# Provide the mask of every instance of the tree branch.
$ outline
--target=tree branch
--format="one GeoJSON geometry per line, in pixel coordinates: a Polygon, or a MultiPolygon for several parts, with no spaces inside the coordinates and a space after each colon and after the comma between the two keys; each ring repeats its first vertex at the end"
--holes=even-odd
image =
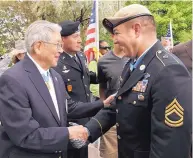
{"type": "Polygon", "coordinates": [[[77,19],[76,18],[76,13],[73,8],[71,2],[69,0],[67,1],[72,11],[73,15],[73,20],[77,19]]]}

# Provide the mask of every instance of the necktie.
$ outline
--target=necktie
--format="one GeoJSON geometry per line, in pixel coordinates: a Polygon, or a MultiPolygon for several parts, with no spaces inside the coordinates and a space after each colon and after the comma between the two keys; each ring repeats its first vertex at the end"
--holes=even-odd
{"type": "Polygon", "coordinates": [[[122,79],[121,85],[123,85],[127,79],[128,79],[131,74],[132,70],[133,72],[134,66],[134,60],[132,59],[130,59],[125,65],[123,70],[122,73],[121,77],[122,79]]]}
{"type": "Polygon", "coordinates": [[[131,59],[129,63],[130,63],[129,67],[130,65],[130,71],[132,72],[134,70],[134,66],[136,61],[135,59],[131,59]]]}
{"type": "Polygon", "coordinates": [[[42,74],[42,76],[46,85],[49,91],[51,89],[50,82],[49,84],[50,77],[50,73],[49,72],[45,72],[47,73],[42,74]]]}
{"type": "Polygon", "coordinates": [[[79,60],[76,56],[77,55],[73,56],[73,58],[79,67],[81,68],[81,64],[79,60]]]}

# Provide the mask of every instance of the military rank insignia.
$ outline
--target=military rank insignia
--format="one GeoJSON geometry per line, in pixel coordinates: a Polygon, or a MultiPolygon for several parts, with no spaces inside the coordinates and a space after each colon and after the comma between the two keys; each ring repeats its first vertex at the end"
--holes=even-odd
{"type": "Polygon", "coordinates": [[[138,82],[132,89],[134,91],[141,92],[145,92],[148,84],[148,80],[144,79],[145,80],[139,81],[138,82]]]}
{"type": "Polygon", "coordinates": [[[72,85],[68,84],[67,87],[68,92],[72,92],[72,85]]]}
{"type": "Polygon", "coordinates": [[[184,116],[184,111],[183,107],[179,104],[176,98],[168,105],[167,106],[165,110],[165,122],[168,126],[173,127],[179,127],[183,125],[183,121],[184,119],[183,114],[184,116]]]}

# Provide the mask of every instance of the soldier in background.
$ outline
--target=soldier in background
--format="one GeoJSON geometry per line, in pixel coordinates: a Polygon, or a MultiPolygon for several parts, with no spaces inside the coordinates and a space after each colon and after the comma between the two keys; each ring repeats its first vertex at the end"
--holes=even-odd
{"type": "MultiPolygon", "coordinates": [[[[89,72],[87,64],[87,60],[85,55],[81,51],[81,45],[82,41],[80,35],[80,27],[79,29],[80,22],[78,21],[74,22],[69,20],[66,20],[61,23],[60,24],[62,28],[61,35],[62,36],[63,48],[64,51],[60,56],[57,67],[55,69],[62,77],[69,95],[75,101],[87,102],[91,102],[90,82],[91,83],[97,83],[97,81],[96,74],[92,72],[89,72]]],[[[69,149],[68,154],[68,158],[87,158],[88,156],[88,147],[85,147],[81,149],[69,149]]],[[[82,119],[73,119],[67,120],[81,125],[85,125],[89,120],[89,118],[84,118],[82,119]]]]}
{"type": "MultiPolygon", "coordinates": [[[[120,86],[120,77],[124,66],[128,60],[128,58],[124,56],[124,48],[115,43],[114,42],[114,46],[113,51],[110,51],[100,58],[98,62],[98,77],[100,88],[100,98],[104,100],[109,96],[117,92],[117,91],[120,86]]],[[[103,158],[118,158],[118,154],[117,137],[116,126],[113,126],[110,130],[101,137],[100,142],[100,156],[103,158]]]]}

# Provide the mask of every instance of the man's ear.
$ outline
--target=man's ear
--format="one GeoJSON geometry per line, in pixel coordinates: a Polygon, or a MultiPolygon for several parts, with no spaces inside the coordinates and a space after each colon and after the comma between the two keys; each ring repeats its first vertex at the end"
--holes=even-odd
{"type": "Polygon", "coordinates": [[[140,36],[141,32],[141,24],[140,23],[136,23],[132,26],[135,32],[136,37],[138,38],[140,36]]]}
{"type": "Polygon", "coordinates": [[[66,38],[61,36],[62,42],[64,42],[66,38]]]}
{"type": "Polygon", "coordinates": [[[38,54],[42,53],[41,52],[41,51],[43,44],[42,42],[38,42],[34,43],[34,44],[33,48],[35,53],[38,54]]]}

